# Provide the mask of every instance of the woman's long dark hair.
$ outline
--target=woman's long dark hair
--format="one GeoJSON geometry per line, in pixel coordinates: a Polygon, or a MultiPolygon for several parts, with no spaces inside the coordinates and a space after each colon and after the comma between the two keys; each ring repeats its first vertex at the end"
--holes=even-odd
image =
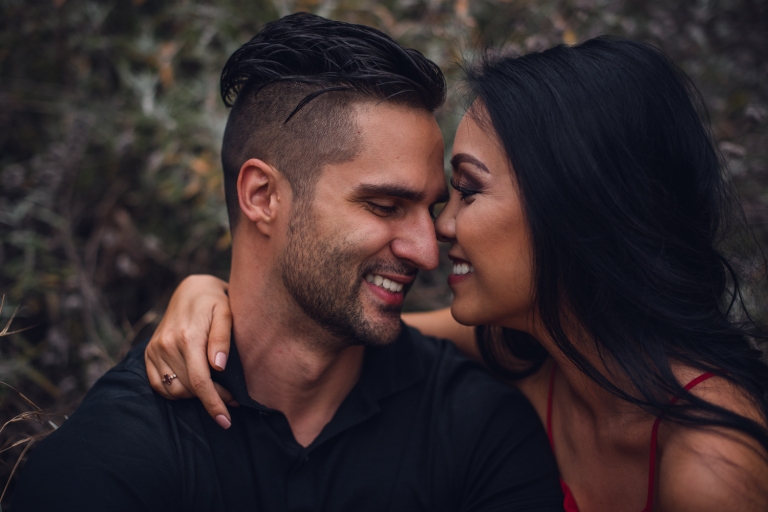
{"type": "MultiPolygon", "coordinates": [[[[748,314],[739,291],[739,277],[721,249],[729,219],[743,219],[739,204],[732,197],[721,158],[714,146],[701,96],[686,75],[658,50],[647,44],[603,36],[573,47],[564,45],[519,57],[488,56],[467,74],[469,87],[483,105],[513,167],[531,236],[535,278],[535,308],[553,341],[577,367],[605,389],[626,400],[684,425],[729,427],[752,436],[768,450],[768,432],[761,424],[700,399],[683,389],[671,369],[672,362],[715,373],[739,386],[752,397],[764,418],[768,418],[768,370],[754,341],[760,335],[748,314]],[[563,329],[563,309],[575,318],[602,359],[627,377],[635,390],[620,389],[586,359],[563,329]],[[673,407],[669,401],[672,396],[684,398],[673,407]]],[[[538,370],[548,353],[528,334],[508,329],[482,327],[478,329],[479,348],[490,368],[515,379],[538,370]],[[508,365],[511,356],[531,363],[525,369],[508,365]]]]}

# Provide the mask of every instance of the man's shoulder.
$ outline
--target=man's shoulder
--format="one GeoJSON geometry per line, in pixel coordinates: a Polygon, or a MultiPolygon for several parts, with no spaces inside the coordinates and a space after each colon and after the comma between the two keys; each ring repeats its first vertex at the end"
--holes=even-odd
{"type": "Polygon", "coordinates": [[[78,410],[94,401],[113,400],[117,398],[133,398],[150,402],[163,403],[158,401],[159,395],[153,392],[148,380],[143,354],[146,346],[146,341],[131,349],[125,357],[98,380],[94,384],[85,396],[78,410]]]}
{"type": "MultiPolygon", "coordinates": [[[[404,335],[411,343],[424,369],[430,371],[436,368],[451,369],[457,369],[463,367],[466,363],[471,361],[460,353],[454,344],[449,340],[426,335],[414,327],[405,326],[405,330],[404,335]]],[[[477,368],[482,368],[478,364],[477,368]]]]}
{"type": "Polygon", "coordinates": [[[150,495],[165,503],[166,499],[158,496],[164,493],[174,500],[179,499],[180,485],[175,469],[179,458],[172,418],[172,405],[152,391],[144,372],[143,345],[130,351],[126,358],[97,381],[68,420],[34,449],[21,473],[21,478],[14,497],[23,510],[42,510],[55,503],[60,503],[65,511],[77,504],[89,504],[95,507],[112,507],[118,499],[125,503],[116,509],[144,509],[150,495]],[[91,494],[83,494],[87,485],[91,494]]]}
{"type": "MultiPolygon", "coordinates": [[[[150,387],[144,367],[143,354],[145,344],[141,344],[130,351],[124,359],[94,383],[70,418],[59,428],[45,439],[35,451],[35,456],[53,447],[55,451],[66,450],[72,446],[72,439],[77,439],[79,443],[91,444],[95,449],[102,443],[109,443],[104,437],[119,436],[122,441],[148,436],[161,437],[168,419],[168,401],[155,393],[150,387]]],[[[123,443],[111,444],[115,450],[119,450],[123,443]]]]}
{"type": "Polygon", "coordinates": [[[512,416],[521,415],[533,420],[533,426],[538,422],[535,412],[526,398],[514,387],[495,378],[479,363],[464,356],[451,341],[424,335],[416,329],[408,327],[408,332],[425,374],[427,387],[431,388],[437,399],[447,405],[462,407],[469,413],[477,413],[476,418],[486,418],[501,406],[504,410],[503,415],[512,416]]]}
{"type": "Polygon", "coordinates": [[[500,381],[492,376],[482,364],[467,357],[460,352],[454,343],[448,340],[425,335],[415,328],[408,327],[408,334],[424,372],[446,385],[457,379],[472,387],[477,386],[487,387],[505,394],[510,393],[516,396],[521,396],[519,392],[513,387],[500,381]]]}
{"type": "Polygon", "coordinates": [[[77,424],[79,429],[84,427],[81,423],[89,423],[97,418],[104,425],[111,425],[122,430],[127,430],[129,425],[133,420],[140,419],[145,429],[154,425],[158,428],[167,423],[168,415],[172,413],[175,404],[167,400],[152,390],[147,376],[143,354],[146,346],[146,341],[131,349],[121,361],[95,382],[65,425],[77,424]]]}
{"type": "Polygon", "coordinates": [[[450,341],[425,336],[415,329],[409,329],[409,335],[423,370],[421,410],[427,412],[426,433],[432,446],[438,446],[439,457],[451,471],[446,478],[455,478],[456,485],[462,488],[462,509],[482,509],[493,501],[499,509],[512,510],[523,508],[541,510],[561,510],[562,498],[559,487],[557,469],[542,425],[533,407],[517,389],[494,378],[482,365],[463,356],[450,341]]]}

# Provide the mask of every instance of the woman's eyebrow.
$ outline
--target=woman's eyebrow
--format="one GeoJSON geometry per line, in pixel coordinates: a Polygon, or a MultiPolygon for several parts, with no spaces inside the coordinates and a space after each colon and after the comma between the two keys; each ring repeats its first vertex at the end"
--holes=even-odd
{"type": "Polygon", "coordinates": [[[473,165],[486,173],[490,173],[490,172],[486,165],[476,158],[468,154],[462,153],[458,153],[451,158],[450,163],[455,171],[461,163],[468,163],[473,165]]]}

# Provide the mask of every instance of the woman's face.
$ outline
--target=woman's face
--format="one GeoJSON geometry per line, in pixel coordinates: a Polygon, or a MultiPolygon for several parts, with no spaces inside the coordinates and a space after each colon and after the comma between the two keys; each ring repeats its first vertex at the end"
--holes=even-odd
{"type": "Polygon", "coordinates": [[[462,120],[457,130],[451,161],[453,168],[451,197],[436,221],[436,230],[440,239],[451,244],[449,255],[455,266],[448,283],[455,294],[451,310],[457,322],[467,325],[500,325],[530,332],[532,301],[532,264],[530,240],[519,193],[509,161],[489,122],[480,126],[475,119],[484,119],[487,115],[483,106],[476,102],[462,120]]]}

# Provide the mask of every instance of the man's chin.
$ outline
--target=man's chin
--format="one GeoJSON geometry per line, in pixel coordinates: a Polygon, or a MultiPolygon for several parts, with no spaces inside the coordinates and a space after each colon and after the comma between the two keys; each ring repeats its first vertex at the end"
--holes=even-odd
{"type": "Polygon", "coordinates": [[[356,334],[357,341],[362,345],[377,346],[386,345],[392,343],[397,340],[402,331],[402,323],[400,319],[400,311],[398,307],[397,313],[384,316],[378,315],[378,319],[369,317],[366,325],[361,327],[356,334]]]}

